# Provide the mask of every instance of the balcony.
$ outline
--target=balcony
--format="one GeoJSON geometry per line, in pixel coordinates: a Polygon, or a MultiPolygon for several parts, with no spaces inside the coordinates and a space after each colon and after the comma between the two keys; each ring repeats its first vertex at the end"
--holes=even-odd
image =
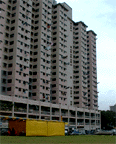
{"type": "Polygon", "coordinates": [[[85,118],[90,118],[90,116],[85,116],[85,118]]]}
{"type": "Polygon", "coordinates": [[[0,112],[12,112],[12,108],[8,109],[10,108],[0,107],[0,112]]]}
{"type": "Polygon", "coordinates": [[[38,112],[40,111],[31,109],[30,108],[29,113],[38,114],[40,113],[38,112]]]}
{"type": "Polygon", "coordinates": [[[70,125],[75,125],[77,123],[73,122],[69,122],[70,125]]]}
{"type": "Polygon", "coordinates": [[[83,115],[77,115],[78,118],[83,118],[85,116],[83,115]]]}
{"type": "Polygon", "coordinates": [[[83,125],[84,125],[84,122],[77,122],[77,124],[78,126],[83,125]]]}
{"type": "Polygon", "coordinates": [[[95,125],[95,123],[91,123],[91,125],[95,125]]]}
{"type": "Polygon", "coordinates": [[[41,111],[41,114],[46,115],[50,115],[50,112],[46,111],[41,111]]]}
{"type": "Polygon", "coordinates": [[[27,110],[23,108],[16,108],[15,106],[14,111],[15,112],[25,112],[26,114],[27,110]]]}
{"type": "Polygon", "coordinates": [[[13,104],[10,102],[1,102],[0,111],[7,112],[12,112],[12,108],[13,104]]]}
{"type": "Polygon", "coordinates": [[[60,115],[59,112],[52,112],[52,115],[59,116],[60,115]]]}
{"type": "Polygon", "coordinates": [[[68,113],[61,113],[62,116],[68,116],[68,113]]]}
{"type": "Polygon", "coordinates": [[[96,123],[97,126],[101,124],[102,123],[96,123]]]}
{"type": "Polygon", "coordinates": [[[75,115],[71,114],[69,114],[69,117],[74,117],[75,119],[75,115]]]}
{"type": "Polygon", "coordinates": [[[95,116],[91,116],[91,119],[95,119],[95,116]]]}
{"type": "Polygon", "coordinates": [[[90,125],[90,123],[85,123],[85,125],[90,125]]]}

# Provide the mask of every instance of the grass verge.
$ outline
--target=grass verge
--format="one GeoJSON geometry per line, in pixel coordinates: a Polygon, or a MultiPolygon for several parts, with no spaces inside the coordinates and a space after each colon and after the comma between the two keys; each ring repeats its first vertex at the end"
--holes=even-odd
{"type": "Polygon", "coordinates": [[[104,135],[81,135],[77,136],[62,136],[46,137],[34,137],[12,136],[1,136],[0,139],[0,143],[3,144],[116,144],[116,136],[104,135]]]}

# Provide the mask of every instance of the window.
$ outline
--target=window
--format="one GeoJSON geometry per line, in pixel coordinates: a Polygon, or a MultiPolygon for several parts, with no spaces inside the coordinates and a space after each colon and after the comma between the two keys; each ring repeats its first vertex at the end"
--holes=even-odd
{"type": "Polygon", "coordinates": [[[36,86],[33,86],[33,89],[36,89],[36,86]]]}
{"type": "Polygon", "coordinates": [[[14,34],[12,34],[11,33],[10,38],[13,38],[14,36],[14,34]]]}
{"type": "Polygon", "coordinates": [[[15,20],[13,20],[12,19],[11,24],[15,23],[15,20]]]}
{"type": "Polygon", "coordinates": [[[16,6],[12,8],[12,10],[16,10],[16,6]]]}
{"type": "Polygon", "coordinates": [[[34,51],[34,55],[37,55],[39,53],[35,52],[34,51]]]}
{"type": "Polygon", "coordinates": [[[6,63],[5,63],[3,63],[3,67],[5,67],[6,69],[7,65],[6,63]]]}
{"type": "Polygon", "coordinates": [[[32,93],[33,96],[36,96],[36,93],[32,93]]]}
{"type": "Polygon", "coordinates": [[[9,34],[7,33],[4,35],[7,37],[9,37],[9,34]]]}
{"type": "Polygon", "coordinates": [[[10,45],[13,45],[14,43],[14,41],[12,41],[11,40],[10,45]]]}
{"type": "Polygon", "coordinates": [[[12,64],[8,64],[8,67],[12,67],[13,65],[12,64]]]}
{"type": "Polygon", "coordinates": [[[13,48],[8,50],[10,51],[8,52],[13,52],[13,48]]]}
{"type": "Polygon", "coordinates": [[[12,17],[15,17],[16,15],[16,13],[12,14],[12,17]]]}
{"type": "Polygon", "coordinates": [[[6,84],[6,79],[2,79],[2,83],[6,84]]]}
{"type": "Polygon", "coordinates": [[[11,17],[10,16],[10,13],[8,12],[7,11],[7,16],[11,17]]]}
{"type": "Polygon", "coordinates": [[[53,89],[52,94],[56,93],[55,89],[54,91],[53,89]]]}
{"type": "Polygon", "coordinates": [[[7,52],[9,50],[6,48],[4,48],[4,52],[7,52]]]}
{"type": "Polygon", "coordinates": [[[13,27],[12,26],[11,31],[16,29],[14,28],[16,27],[13,27]]]}
{"type": "Polygon", "coordinates": [[[6,19],[6,23],[8,23],[9,25],[10,21],[9,19],[8,19],[6,19]]]}
{"type": "Polygon", "coordinates": [[[9,6],[6,8],[10,10],[11,8],[11,6],[7,5],[9,6]]]}
{"type": "Polygon", "coordinates": [[[53,78],[52,81],[56,81],[56,78],[53,78]]]}
{"type": "Polygon", "coordinates": [[[12,71],[10,71],[9,70],[8,75],[12,75],[12,71]]]}
{"type": "Polygon", "coordinates": [[[12,60],[13,58],[13,56],[11,56],[10,55],[9,60],[12,60]]]}
{"type": "Polygon", "coordinates": [[[13,3],[14,4],[18,1],[16,0],[14,0],[13,3]]]}
{"type": "Polygon", "coordinates": [[[6,91],[6,87],[2,87],[2,92],[5,92],[6,91]]]}
{"type": "Polygon", "coordinates": [[[12,83],[12,79],[10,79],[9,78],[8,83],[12,83]]]}
{"type": "Polygon", "coordinates": [[[79,102],[74,102],[74,104],[79,104],[79,102]]]}
{"type": "Polygon", "coordinates": [[[6,30],[9,30],[9,26],[6,26],[6,30]]]}
{"type": "Polygon", "coordinates": [[[11,87],[9,87],[8,86],[7,91],[11,91],[11,87]]]}
{"type": "Polygon", "coordinates": [[[37,72],[33,72],[33,75],[37,75],[37,72]]]}
{"type": "Polygon", "coordinates": [[[37,65],[34,65],[33,68],[37,68],[37,65]]]}
{"type": "Polygon", "coordinates": [[[70,101],[70,105],[72,105],[72,101],[70,101]]]}
{"type": "Polygon", "coordinates": [[[36,82],[37,80],[38,79],[33,79],[33,82],[36,82]]]}

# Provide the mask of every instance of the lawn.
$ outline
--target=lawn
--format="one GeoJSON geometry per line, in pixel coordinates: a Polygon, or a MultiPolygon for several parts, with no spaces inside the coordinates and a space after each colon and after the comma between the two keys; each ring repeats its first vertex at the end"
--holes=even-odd
{"type": "Polygon", "coordinates": [[[108,135],[110,136],[101,135],[97,136],[99,135],[82,135],[78,136],[62,136],[46,137],[34,137],[12,136],[1,136],[0,139],[0,144],[62,144],[60,143],[65,144],[63,143],[68,144],[115,144],[116,142],[116,136],[112,136],[108,135]]]}

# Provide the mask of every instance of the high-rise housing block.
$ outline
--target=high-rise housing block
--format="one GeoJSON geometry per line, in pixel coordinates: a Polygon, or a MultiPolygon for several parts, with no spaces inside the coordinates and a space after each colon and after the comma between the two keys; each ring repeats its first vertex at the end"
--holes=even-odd
{"type": "Polygon", "coordinates": [[[72,8],[65,3],[58,3],[54,0],[0,0],[0,80],[0,95],[1,109],[0,111],[1,115],[9,115],[19,117],[35,118],[40,119],[61,120],[61,115],[64,122],[68,122],[72,126],[83,128],[86,130],[96,129],[100,129],[100,113],[98,109],[97,75],[96,56],[96,38],[97,34],[92,30],[87,31],[87,26],[83,21],[75,22],[72,19],[72,8]]]}

